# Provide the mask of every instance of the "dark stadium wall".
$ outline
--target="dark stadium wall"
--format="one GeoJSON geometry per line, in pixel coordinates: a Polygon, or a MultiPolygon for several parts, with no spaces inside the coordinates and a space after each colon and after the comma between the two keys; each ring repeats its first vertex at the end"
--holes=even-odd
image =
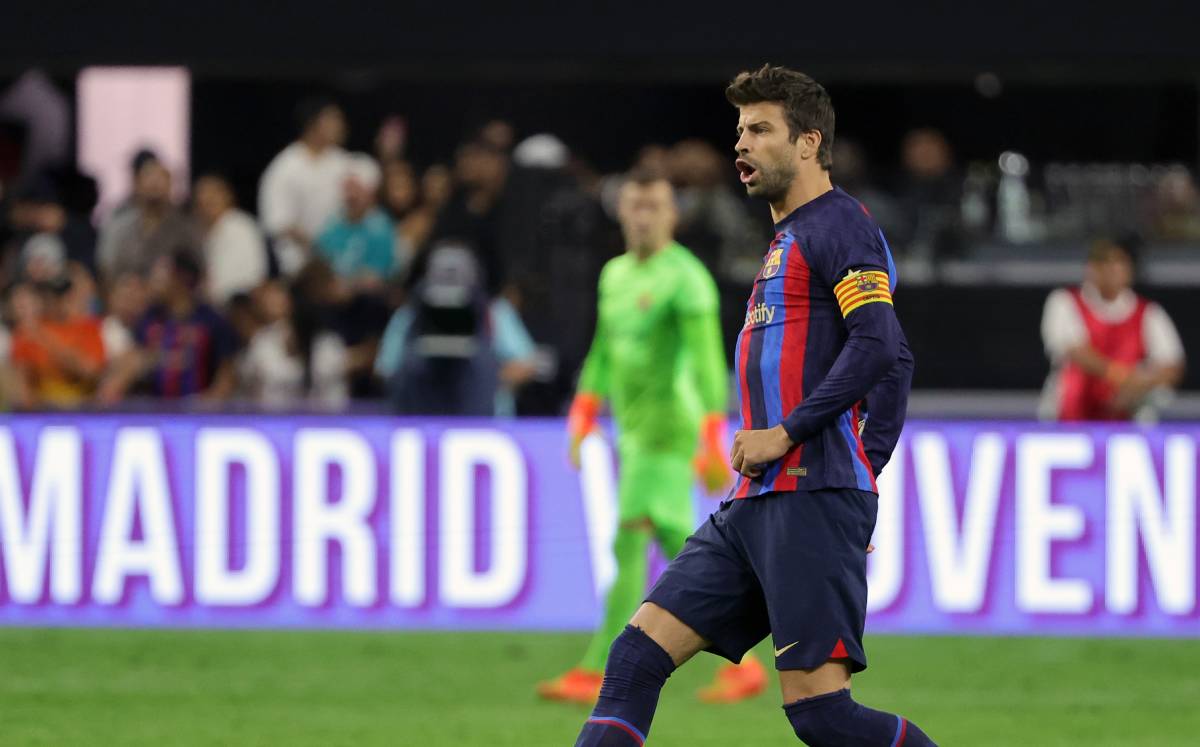
{"type": "Polygon", "coordinates": [[[1058,76],[1121,76],[1138,79],[1161,75],[1191,75],[1200,51],[1193,39],[1199,10],[1194,3],[1147,0],[1135,6],[1077,0],[1052,3],[1016,2],[909,4],[882,1],[741,7],[717,2],[507,4],[468,0],[452,3],[335,3],[300,0],[284,4],[232,2],[178,3],[96,3],[8,0],[0,11],[0,69],[36,65],[184,63],[208,70],[247,75],[269,73],[305,74],[328,69],[393,69],[429,79],[470,76],[497,80],[516,76],[576,80],[583,77],[666,79],[719,77],[763,58],[825,70],[838,67],[866,78],[910,79],[988,66],[1010,73],[1058,76]]]}

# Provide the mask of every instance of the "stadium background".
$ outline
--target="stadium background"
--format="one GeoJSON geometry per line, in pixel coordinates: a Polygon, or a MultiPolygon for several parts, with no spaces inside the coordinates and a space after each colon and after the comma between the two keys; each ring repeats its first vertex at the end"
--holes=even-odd
{"type": "MultiPolygon", "coordinates": [[[[898,309],[918,361],[910,429],[872,579],[896,594],[871,622],[872,669],[855,683],[869,701],[910,714],[945,744],[1193,744],[1200,729],[1195,474],[1198,369],[1193,366],[1160,427],[1056,429],[1033,422],[1037,392],[1048,370],[1037,326],[1049,290],[1079,280],[1088,241],[1133,230],[1142,237],[1138,287],[1170,312],[1189,352],[1200,349],[1193,290],[1200,281],[1200,203],[1193,176],[1200,165],[1200,64],[1194,10],[1175,3],[1142,3],[1134,10],[1082,4],[908,7],[879,3],[796,9],[704,5],[607,8],[602,15],[555,3],[502,11],[481,2],[418,8],[301,3],[269,8],[214,4],[127,8],[60,3],[8,3],[0,12],[0,92],[39,69],[75,110],[82,71],[103,66],[169,66],[187,69],[187,170],[222,169],[250,211],[264,167],[295,135],[294,104],[314,92],[334,96],[348,116],[348,150],[371,151],[381,121],[398,114],[408,122],[406,157],[419,168],[453,163],[457,148],[491,119],[510,121],[518,139],[549,132],[568,146],[583,209],[599,211],[601,178],[625,169],[645,146],[699,138],[726,158],[733,125],[720,89],[734,71],[768,60],[807,70],[828,86],[838,108],[838,138],[857,142],[869,166],[857,185],[899,205],[908,198],[901,143],[916,128],[938,129],[953,152],[954,206],[978,187],[988,218],[901,242],[898,309]],[[1001,218],[1001,192],[1019,185],[1032,206],[1001,218]],[[1021,153],[1032,168],[1017,184],[1000,166],[1003,152],[1021,153]]],[[[519,420],[391,419],[378,392],[332,415],[196,415],[188,403],[131,398],[111,412],[0,415],[0,543],[0,744],[565,744],[583,713],[534,701],[532,683],[571,663],[601,587],[613,457],[594,442],[582,477],[569,472],[561,453],[561,413],[592,322],[595,272],[620,246],[604,217],[584,246],[539,240],[513,254],[513,265],[547,279],[546,304],[521,309],[532,335],[558,365],[518,399],[519,420]],[[341,543],[303,537],[296,507],[336,504],[359,495],[361,520],[341,543]],[[200,441],[248,444],[233,477],[209,494],[199,487],[200,441]],[[75,533],[54,513],[42,542],[17,543],[38,498],[81,507],[75,533]],[[268,567],[259,589],[224,598],[251,557],[268,567]],[[198,505],[227,504],[231,514],[209,525],[221,541],[199,532],[198,505]],[[203,587],[200,554],[226,562],[225,585],[203,587]],[[139,541],[172,536],[139,561],[139,541]],[[323,472],[302,472],[306,457],[325,461],[323,472]],[[264,511],[260,522],[237,515],[246,506],[264,511]],[[109,523],[129,536],[105,543],[109,523]]],[[[787,744],[790,736],[773,694],[725,710],[699,707],[688,699],[706,669],[695,664],[670,686],[654,734],[655,744],[787,744]]],[[[728,339],[740,325],[747,281],[744,259],[713,248],[728,339]]],[[[13,199],[30,133],[19,120],[0,118],[4,196],[13,199]]],[[[765,225],[763,206],[747,204],[744,215],[765,225]]],[[[732,167],[709,188],[731,190],[732,167]]],[[[747,238],[744,252],[753,262],[761,246],[747,238]]]]}

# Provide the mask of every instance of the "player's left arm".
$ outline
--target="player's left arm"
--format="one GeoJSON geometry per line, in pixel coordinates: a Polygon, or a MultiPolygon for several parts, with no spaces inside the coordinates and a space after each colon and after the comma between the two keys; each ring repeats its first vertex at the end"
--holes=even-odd
{"type": "Polygon", "coordinates": [[[908,399],[914,367],[914,360],[905,338],[901,332],[899,354],[895,362],[881,380],[871,389],[866,398],[865,422],[861,426],[861,435],[865,452],[873,472],[877,477],[890,459],[900,436],[906,417],[908,399]]]}

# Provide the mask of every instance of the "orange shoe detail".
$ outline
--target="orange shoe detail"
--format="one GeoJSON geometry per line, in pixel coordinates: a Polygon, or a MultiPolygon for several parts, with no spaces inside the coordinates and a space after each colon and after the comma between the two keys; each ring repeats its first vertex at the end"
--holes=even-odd
{"type": "Polygon", "coordinates": [[[584,670],[579,668],[573,668],[558,678],[537,684],[537,693],[542,699],[557,701],[571,702],[590,705],[595,703],[598,698],[603,680],[603,673],[584,670]]]}
{"type": "Polygon", "coordinates": [[[699,700],[708,703],[732,703],[756,696],[765,690],[767,683],[767,673],[762,664],[753,655],[747,655],[739,665],[725,664],[718,670],[713,683],[697,692],[699,700]]]}

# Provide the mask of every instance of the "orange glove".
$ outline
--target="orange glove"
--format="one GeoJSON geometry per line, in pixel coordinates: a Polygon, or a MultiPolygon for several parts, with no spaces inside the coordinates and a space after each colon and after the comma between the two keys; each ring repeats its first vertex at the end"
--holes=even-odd
{"type": "Polygon", "coordinates": [[[597,428],[597,416],[600,410],[601,400],[596,395],[587,393],[578,393],[574,399],[568,414],[569,456],[572,465],[578,470],[580,463],[580,448],[584,439],[597,428]]]}
{"type": "Polygon", "coordinates": [[[706,491],[713,495],[719,494],[727,488],[731,474],[731,468],[728,459],[728,450],[726,446],[726,420],[723,414],[713,413],[705,416],[702,422],[700,444],[694,463],[699,478],[706,491]]]}

